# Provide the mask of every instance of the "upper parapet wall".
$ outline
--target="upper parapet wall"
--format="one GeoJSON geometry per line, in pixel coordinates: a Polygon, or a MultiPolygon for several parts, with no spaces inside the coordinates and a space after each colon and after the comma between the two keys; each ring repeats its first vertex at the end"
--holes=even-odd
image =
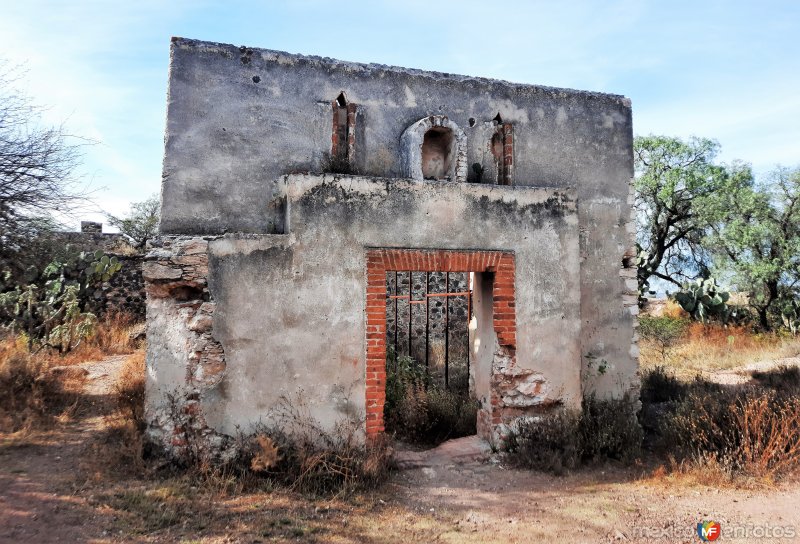
{"type": "Polygon", "coordinates": [[[604,100],[622,101],[630,107],[630,100],[622,95],[515,82],[497,79],[448,73],[373,63],[361,63],[311,55],[294,54],[282,51],[248,47],[177,37],[172,37],[172,43],[182,47],[219,54],[226,56],[239,55],[243,58],[257,54],[264,60],[277,62],[290,65],[303,63],[336,70],[344,70],[352,73],[361,72],[371,77],[384,77],[389,73],[402,73],[410,76],[450,80],[457,83],[476,82],[482,84],[495,85],[522,90],[535,89],[539,92],[579,95],[604,100]]]}
{"type": "Polygon", "coordinates": [[[406,177],[413,173],[403,161],[408,156],[403,137],[405,130],[424,119],[436,117],[435,125],[453,127],[460,139],[441,141],[433,159],[421,154],[428,167],[417,168],[423,178],[439,173],[452,180],[577,188],[580,196],[625,201],[631,173],[631,113],[629,100],[621,96],[514,83],[371,64],[361,64],[177,38],[172,42],[163,183],[161,232],[180,234],[217,234],[225,232],[276,232],[282,223],[282,211],[274,205],[275,179],[290,172],[324,171],[331,161],[325,156],[346,157],[355,173],[392,178],[406,177]],[[455,161],[459,161],[437,168],[437,161],[455,161]]]}

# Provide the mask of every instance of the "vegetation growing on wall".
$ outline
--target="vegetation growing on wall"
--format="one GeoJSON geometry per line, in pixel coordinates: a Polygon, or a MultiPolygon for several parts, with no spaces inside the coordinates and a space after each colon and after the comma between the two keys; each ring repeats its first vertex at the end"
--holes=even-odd
{"type": "Polygon", "coordinates": [[[143,250],[148,242],[157,236],[160,217],[160,200],[159,195],[155,194],[143,201],[132,203],[128,215],[123,218],[108,214],[109,223],[113,226],[119,228],[121,234],[125,236],[137,250],[143,250]]]}
{"type": "Polygon", "coordinates": [[[25,333],[29,348],[36,346],[53,348],[65,353],[75,349],[92,331],[97,319],[86,307],[97,285],[108,280],[122,268],[116,257],[110,257],[99,251],[92,255],[83,253],[67,261],[54,261],[45,268],[35,282],[0,293],[0,307],[7,327],[13,333],[25,333]]]}

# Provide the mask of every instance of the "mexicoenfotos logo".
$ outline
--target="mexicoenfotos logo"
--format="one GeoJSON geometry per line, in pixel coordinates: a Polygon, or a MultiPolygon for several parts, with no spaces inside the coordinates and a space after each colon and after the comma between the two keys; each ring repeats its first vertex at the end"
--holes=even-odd
{"type": "Polygon", "coordinates": [[[712,521],[703,521],[697,524],[697,533],[701,540],[705,542],[717,540],[721,534],[721,526],[719,523],[712,521]]]}

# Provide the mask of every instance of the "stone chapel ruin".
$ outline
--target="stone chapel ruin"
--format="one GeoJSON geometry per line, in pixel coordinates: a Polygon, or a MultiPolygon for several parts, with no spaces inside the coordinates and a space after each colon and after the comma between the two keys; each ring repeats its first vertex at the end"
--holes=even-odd
{"type": "Polygon", "coordinates": [[[632,142],[631,103],[621,96],[528,85],[174,38],[171,49],[160,234],[145,263],[148,333],[146,409],[150,435],[167,447],[180,446],[174,411],[188,415],[211,448],[268,420],[279,399],[301,396],[310,413],[323,427],[332,428],[343,418],[358,422],[366,438],[383,432],[387,348],[393,349],[400,319],[393,313],[399,274],[424,273],[457,282],[466,294],[470,392],[480,403],[477,434],[496,441],[516,419],[565,406],[578,407],[586,390],[608,397],[639,390],[636,336],[637,291],[631,215],[632,142]]]}

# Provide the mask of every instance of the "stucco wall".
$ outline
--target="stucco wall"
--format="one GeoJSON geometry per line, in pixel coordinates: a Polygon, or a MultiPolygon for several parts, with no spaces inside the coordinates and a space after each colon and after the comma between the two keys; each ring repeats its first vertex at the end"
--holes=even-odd
{"type": "MultiPolygon", "coordinates": [[[[632,176],[632,129],[630,101],[622,96],[560,89],[376,65],[368,65],[176,38],[172,42],[162,198],[162,234],[218,235],[228,232],[264,234],[284,232],[285,210],[279,198],[281,174],[323,170],[324,154],[331,149],[331,102],[342,92],[357,109],[354,167],[360,174],[393,178],[401,177],[401,137],[406,128],[428,115],[445,115],[466,133],[468,178],[475,182],[474,162],[484,166],[484,181],[493,179],[493,160],[489,147],[497,114],[514,127],[513,180],[517,186],[575,187],[578,202],[580,257],[581,340],[586,385],[604,394],[618,394],[637,385],[636,346],[632,346],[635,307],[632,269],[622,269],[623,254],[632,246],[633,225],[630,220],[629,183],[632,176]],[[588,360],[605,360],[609,370],[602,377],[585,365],[588,360]]],[[[442,247],[452,232],[439,232],[430,242],[432,247],[442,247]]],[[[447,214],[446,210],[430,209],[428,213],[447,214]]]]}
{"type": "Polygon", "coordinates": [[[149,283],[148,417],[155,422],[166,405],[166,395],[180,389],[197,399],[204,422],[216,432],[231,435],[238,430],[247,431],[269,414],[282,397],[303,396],[312,416],[329,428],[343,417],[364,418],[365,362],[366,252],[368,248],[400,248],[468,250],[479,249],[513,252],[516,262],[516,312],[517,338],[516,373],[540,377],[544,385],[530,396],[529,408],[560,400],[573,407],[580,401],[580,313],[578,235],[575,192],[566,190],[356,177],[295,175],[282,178],[276,185],[289,206],[286,234],[207,236],[207,283],[186,281],[186,265],[196,266],[191,250],[176,257],[175,248],[156,249],[144,271],[149,283]],[[206,383],[194,365],[206,348],[192,331],[200,305],[213,306],[210,338],[221,345],[225,368],[206,383]],[[186,301],[173,301],[184,286],[193,290],[186,301]]]}

